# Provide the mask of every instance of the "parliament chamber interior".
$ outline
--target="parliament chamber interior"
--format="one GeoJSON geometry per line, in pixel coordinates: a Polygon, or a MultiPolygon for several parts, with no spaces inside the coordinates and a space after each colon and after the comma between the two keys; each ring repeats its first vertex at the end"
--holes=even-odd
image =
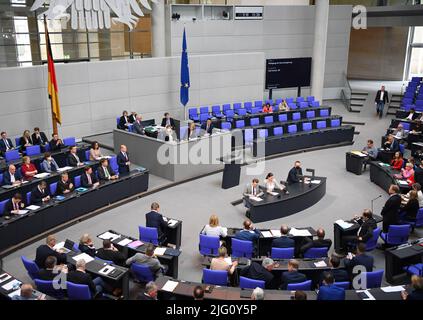
{"type": "Polygon", "coordinates": [[[255,300],[275,300],[293,304],[292,300],[333,300],[366,304],[360,300],[395,300],[404,306],[409,300],[423,300],[423,6],[419,0],[342,0],[229,0],[193,1],[83,0],[68,1],[8,0],[0,4],[0,301],[12,304],[25,300],[61,300],[71,303],[82,300],[101,301],[157,300],[159,305],[173,303],[166,315],[200,316],[197,309],[177,309],[193,299],[245,307],[219,310],[224,314],[254,316],[265,307],[255,300]]]}

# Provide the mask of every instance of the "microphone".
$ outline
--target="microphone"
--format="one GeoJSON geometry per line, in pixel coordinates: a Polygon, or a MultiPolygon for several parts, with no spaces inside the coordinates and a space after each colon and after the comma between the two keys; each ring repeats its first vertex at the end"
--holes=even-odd
{"type": "Polygon", "coordinates": [[[373,205],[374,201],[382,197],[382,194],[381,194],[375,198],[371,200],[371,210],[373,214],[373,205]]]}

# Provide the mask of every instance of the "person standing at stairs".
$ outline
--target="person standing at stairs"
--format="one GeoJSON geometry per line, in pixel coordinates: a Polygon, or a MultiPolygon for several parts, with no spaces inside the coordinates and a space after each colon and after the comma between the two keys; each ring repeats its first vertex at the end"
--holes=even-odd
{"type": "Polygon", "coordinates": [[[375,103],[376,107],[377,115],[379,115],[379,118],[382,118],[384,109],[385,103],[389,103],[388,93],[389,92],[385,90],[385,86],[382,85],[380,90],[378,90],[375,99],[375,103]]]}

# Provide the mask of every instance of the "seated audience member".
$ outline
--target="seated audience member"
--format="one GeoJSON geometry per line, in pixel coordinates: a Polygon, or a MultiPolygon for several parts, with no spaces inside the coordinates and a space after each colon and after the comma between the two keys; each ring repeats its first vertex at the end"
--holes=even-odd
{"type": "Polygon", "coordinates": [[[392,169],[399,170],[401,170],[403,166],[404,161],[402,155],[398,150],[394,155],[394,157],[391,161],[391,165],[392,169]]]}
{"type": "Polygon", "coordinates": [[[403,217],[406,221],[415,221],[416,219],[417,214],[419,210],[419,203],[417,191],[413,190],[412,189],[409,193],[409,195],[408,202],[403,206],[401,210],[400,210],[403,217]]]}
{"type": "Polygon", "coordinates": [[[131,123],[129,119],[128,113],[127,111],[123,111],[121,118],[120,116],[119,122],[117,128],[123,130],[127,130],[129,126],[131,123]]]}
{"type": "Polygon", "coordinates": [[[138,295],[137,300],[157,300],[158,288],[156,284],[152,281],[151,281],[147,283],[143,292],[138,295]]]}
{"type": "Polygon", "coordinates": [[[287,181],[288,184],[292,184],[297,183],[302,181],[302,177],[303,175],[300,161],[295,161],[294,167],[291,169],[290,170],[288,174],[287,181]]]}
{"type": "Polygon", "coordinates": [[[202,129],[204,134],[207,134],[212,135],[214,127],[214,126],[211,119],[208,119],[206,122],[201,125],[201,129],[202,129]]]}
{"type": "Polygon", "coordinates": [[[52,136],[52,140],[49,142],[50,150],[51,152],[58,151],[65,147],[65,146],[62,140],[60,139],[58,134],[54,134],[53,132],[52,136]]]}
{"type": "Polygon", "coordinates": [[[293,300],[302,301],[307,300],[307,295],[304,291],[298,290],[296,290],[293,297],[293,300]]]}
{"type": "Polygon", "coordinates": [[[183,140],[189,140],[194,139],[198,137],[197,132],[196,124],[193,122],[192,121],[189,125],[186,135],[185,139],[183,140]]]}
{"type": "Polygon", "coordinates": [[[261,288],[258,287],[254,289],[251,296],[251,300],[264,300],[264,290],[261,288]]]}
{"type": "Polygon", "coordinates": [[[98,178],[97,177],[94,173],[92,167],[87,167],[84,169],[84,173],[81,176],[81,186],[85,188],[94,188],[98,186],[99,184],[98,178]]]}
{"type": "Polygon", "coordinates": [[[135,122],[136,121],[137,113],[135,111],[131,111],[131,115],[129,117],[129,121],[131,124],[135,122]]]}
{"type": "Polygon", "coordinates": [[[397,127],[398,128],[393,129],[392,134],[395,136],[393,137],[399,141],[405,138],[405,132],[402,124],[400,122],[397,127]]]}
{"type": "Polygon", "coordinates": [[[290,109],[288,105],[284,99],[279,105],[278,107],[279,111],[289,111],[290,109]]]}
{"type": "Polygon", "coordinates": [[[342,288],[335,285],[334,284],[335,280],[333,274],[330,272],[324,272],[323,280],[323,284],[319,289],[317,300],[345,300],[345,289],[342,288]]]}
{"type": "MultiPolygon", "coordinates": [[[[402,199],[402,201],[407,202],[410,197],[410,192],[414,190],[417,194],[417,198],[419,203],[419,207],[423,207],[423,193],[421,190],[421,186],[419,183],[415,183],[411,186],[412,188],[412,189],[409,193],[405,195],[401,195],[402,199]]],[[[416,175],[416,172],[415,173],[416,175]]]]}
{"type": "Polygon", "coordinates": [[[97,141],[93,141],[91,145],[89,159],[91,161],[100,161],[103,157],[103,156],[100,149],[99,143],[97,141]]]}
{"type": "Polygon", "coordinates": [[[36,250],[36,255],[35,262],[38,266],[40,268],[44,268],[47,257],[52,256],[56,258],[57,260],[57,264],[65,264],[67,260],[66,255],[67,254],[65,254],[59,250],[54,249],[55,245],[56,245],[57,241],[54,235],[49,235],[46,239],[46,244],[42,245],[39,246],[36,250]]]}
{"type": "Polygon", "coordinates": [[[417,165],[415,169],[414,176],[415,182],[420,184],[421,187],[423,184],[423,160],[421,160],[418,166],[417,165]]]}
{"type": "Polygon", "coordinates": [[[3,185],[10,185],[17,186],[21,184],[22,182],[22,176],[19,170],[16,170],[16,169],[15,165],[11,164],[8,166],[8,170],[4,172],[3,177],[3,185]]]}
{"type": "MultiPolygon", "coordinates": [[[[343,282],[350,281],[350,278],[348,273],[346,269],[342,268],[340,268],[341,260],[337,256],[333,255],[330,258],[329,263],[330,271],[333,276],[335,280],[335,282],[343,282]]],[[[323,281],[323,273],[321,279],[320,283],[321,282],[323,281]]]]}
{"type": "Polygon", "coordinates": [[[225,247],[221,246],[218,250],[218,257],[216,257],[212,258],[210,268],[211,270],[215,270],[228,271],[229,275],[233,274],[238,264],[238,261],[232,261],[232,263],[227,263],[229,262],[225,260],[227,257],[227,250],[225,247]]]}
{"type": "Polygon", "coordinates": [[[273,239],[272,243],[272,247],[279,248],[294,248],[295,246],[295,240],[289,237],[289,229],[287,225],[282,225],[280,229],[281,234],[282,235],[278,238],[273,239]]]}
{"type": "Polygon", "coordinates": [[[193,296],[194,300],[204,300],[204,290],[202,286],[196,286],[193,291],[193,296]]]}
{"type": "Polygon", "coordinates": [[[272,113],[273,111],[273,107],[268,103],[267,103],[263,105],[262,110],[263,113],[272,113]]]}
{"type": "Polygon", "coordinates": [[[0,151],[3,156],[6,152],[14,149],[14,147],[13,143],[11,139],[7,137],[7,133],[3,131],[2,133],[1,131],[0,147],[0,151]]]}
{"type": "Polygon", "coordinates": [[[282,273],[282,279],[281,277],[282,282],[281,289],[283,290],[287,290],[288,283],[289,284],[296,283],[300,283],[306,281],[307,277],[303,274],[299,272],[298,273],[299,264],[297,260],[293,259],[290,259],[288,263],[288,271],[282,273]]]}
{"type": "Polygon", "coordinates": [[[252,242],[256,243],[260,236],[260,231],[257,229],[255,227],[251,221],[252,220],[246,219],[243,223],[243,229],[239,231],[235,234],[235,238],[241,240],[254,241],[252,242]]]}
{"type": "Polygon", "coordinates": [[[391,151],[396,152],[400,151],[399,144],[399,143],[394,137],[391,133],[390,135],[388,135],[387,139],[384,144],[384,148],[391,151]]]}
{"type": "Polygon", "coordinates": [[[356,216],[354,219],[360,226],[355,235],[348,235],[342,237],[342,244],[349,244],[349,246],[354,245],[354,248],[358,242],[363,242],[365,243],[370,240],[373,236],[373,232],[377,227],[377,221],[373,218],[373,214],[370,209],[365,209],[363,212],[361,217],[356,216]]]}
{"type": "Polygon", "coordinates": [[[401,292],[401,296],[403,300],[423,300],[423,278],[419,276],[416,275],[412,275],[411,280],[411,286],[412,290],[409,294],[406,290],[401,292]]]}
{"type": "Polygon", "coordinates": [[[31,163],[30,158],[29,156],[24,156],[22,159],[21,172],[24,180],[29,181],[33,179],[34,177],[38,172],[38,171],[33,163],[31,163]]]}
{"type": "Polygon", "coordinates": [[[415,114],[415,109],[413,108],[411,108],[409,112],[409,113],[405,119],[406,120],[414,120],[417,116],[416,112],[415,114]]]}
{"type": "Polygon", "coordinates": [[[153,244],[149,243],[146,247],[145,254],[143,253],[137,253],[133,256],[126,260],[126,266],[130,266],[134,263],[135,263],[147,266],[151,270],[152,274],[156,277],[163,275],[164,273],[165,268],[161,264],[159,260],[155,257],[154,256],[154,252],[155,248],[153,244]]]}
{"type": "Polygon", "coordinates": [[[44,181],[40,181],[36,188],[32,189],[30,198],[31,204],[36,205],[40,205],[46,202],[50,201],[50,197],[46,182],[44,181]]]}
{"type": "Polygon", "coordinates": [[[227,235],[227,228],[222,227],[219,223],[219,219],[216,214],[215,216],[214,214],[210,216],[209,220],[209,224],[206,225],[203,229],[201,233],[205,235],[210,236],[226,237],[227,235]]]}
{"type": "Polygon", "coordinates": [[[72,182],[69,181],[69,177],[67,172],[61,174],[61,178],[58,182],[57,184],[56,195],[64,195],[69,193],[73,191],[74,190],[74,186],[72,182]]]}
{"type": "Polygon", "coordinates": [[[49,173],[53,173],[58,171],[59,167],[54,158],[52,157],[50,152],[46,152],[44,155],[44,159],[41,164],[41,167],[44,172],[49,173]]]}
{"type": "Polygon", "coordinates": [[[58,280],[62,280],[62,276],[60,275],[61,273],[65,274],[69,271],[68,270],[66,265],[62,265],[58,266],[57,263],[58,259],[54,256],[48,256],[45,261],[45,263],[44,267],[39,270],[37,278],[41,280],[47,281],[58,280]]]}
{"type": "Polygon", "coordinates": [[[383,208],[382,207],[381,215],[383,219],[383,224],[382,228],[384,233],[387,233],[390,225],[397,225],[399,222],[399,212],[401,204],[401,196],[399,195],[400,191],[399,187],[396,185],[391,185],[388,191],[390,196],[386,202],[383,208]]]}
{"type": "Polygon", "coordinates": [[[163,238],[166,231],[168,225],[164,218],[160,212],[160,206],[157,202],[153,202],[151,205],[151,211],[145,214],[146,222],[146,227],[149,227],[156,228],[158,232],[158,236],[160,240],[161,239],[163,238]]]}
{"type": "Polygon", "coordinates": [[[177,137],[175,132],[170,125],[169,125],[159,131],[157,139],[170,142],[173,142],[177,140],[177,137]]]}
{"type": "Polygon", "coordinates": [[[278,285],[275,277],[272,272],[274,265],[274,261],[270,258],[264,258],[261,264],[254,262],[240,270],[240,276],[246,277],[252,279],[265,281],[265,289],[277,289],[278,285]]]}
{"type": "Polygon", "coordinates": [[[141,115],[137,115],[136,118],[135,123],[134,121],[133,126],[132,128],[133,132],[138,134],[143,135],[145,134],[145,130],[143,125],[141,121],[142,121],[142,119],[141,115]]]}
{"type": "Polygon", "coordinates": [[[34,289],[32,285],[28,283],[25,283],[21,285],[20,289],[20,293],[13,296],[12,299],[13,300],[29,301],[30,300],[46,300],[45,296],[43,295],[41,295],[37,298],[34,294],[34,289]]]}
{"type": "Polygon", "coordinates": [[[330,239],[325,239],[325,231],[322,227],[317,230],[317,239],[315,240],[309,239],[311,238],[305,237],[303,238],[304,244],[301,246],[300,251],[300,255],[303,255],[308,249],[313,248],[320,248],[325,247],[329,249],[331,249],[330,248],[332,244],[332,240],[330,239]]]}
{"type": "Polygon", "coordinates": [[[89,287],[91,294],[92,298],[95,298],[99,294],[103,292],[107,286],[105,282],[103,281],[101,277],[97,277],[93,279],[90,274],[86,273],[86,263],[84,259],[79,259],[76,263],[76,269],[68,273],[67,277],[67,281],[75,284],[86,285],[89,287]]]}
{"type": "Polygon", "coordinates": [[[268,192],[272,192],[276,189],[283,190],[285,190],[286,187],[285,186],[280,184],[275,178],[273,174],[271,172],[267,174],[264,183],[264,189],[268,192]]]}
{"type": "Polygon", "coordinates": [[[5,219],[9,219],[12,215],[19,214],[19,211],[24,209],[25,208],[25,204],[22,200],[22,196],[20,193],[16,193],[6,204],[5,206],[4,213],[5,219]]]}
{"type": "Polygon", "coordinates": [[[119,265],[120,266],[124,266],[125,264],[125,256],[116,248],[114,246],[110,240],[106,239],[107,240],[103,240],[103,247],[97,250],[96,254],[96,258],[97,257],[103,260],[111,261],[115,264],[119,265]]]}
{"type": "Polygon", "coordinates": [[[405,166],[405,168],[401,168],[401,172],[400,174],[396,174],[393,176],[397,179],[405,179],[410,186],[414,183],[414,173],[413,164],[411,163],[407,163],[405,166]]]}
{"type": "Polygon", "coordinates": [[[30,146],[34,145],[33,144],[30,132],[29,130],[25,130],[23,133],[23,134],[19,141],[20,148],[21,152],[25,152],[26,151],[26,147],[30,146]]]}
{"type": "Polygon", "coordinates": [[[97,170],[99,180],[101,181],[105,181],[114,180],[118,179],[118,175],[115,174],[113,170],[109,164],[108,160],[103,158],[100,162],[100,165],[97,170]]]}
{"type": "Polygon", "coordinates": [[[366,254],[366,244],[361,242],[357,244],[357,252],[355,255],[351,254],[351,256],[346,256],[348,257],[344,259],[345,266],[351,277],[353,276],[355,271],[354,268],[357,266],[361,266],[365,268],[367,273],[368,272],[372,272],[373,268],[374,260],[372,256],[366,254]]]}
{"type": "Polygon", "coordinates": [[[127,147],[125,145],[121,145],[120,147],[120,151],[117,156],[117,161],[119,174],[126,174],[130,172],[130,165],[129,156],[127,151],[127,147]]]}
{"type": "Polygon", "coordinates": [[[74,167],[83,166],[84,164],[80,159],[77,153],[77,148],[76,146],[73,146],[69,147],[69,154],[67,158],[68,165],[74,167]]]}
{"type": "Polygon", "coordinates": [[[36,128],[35,126],[34,131],[31,137],[34,145],[37,145],[44,146],[49,143],[48,139],[45,133],[40,131],[40,130],[37,126],[36,128]]]}
{"type": "Polygon", "coordinates": [[[376,147],[374,145],[374,141],[370,139],[367,141],[367,145],[362,149],[362,153],[366,155],[367,155],[368,159],[366,158],[363,165],[364,170],[366,170],[367,165],[369,161],[373,161],[377,159],[378,151],[376,147]]]}
{"type": "Polygon", "coordinates": [[[95,247],[92,239],[89,234],[83,234],[79,242],[78,249],[83,253],[85,253],[89,255],[90,256],[94,257],[96,252],[96,248],[95,247]]]}
{"type": "Polygon", "coordinates": [[[176,128],[175,127],[175,123],[174,119],[170,116],[170,113],[166,112],[161,122],[161,126],[164,127],[171,126],[172,129],[176,128]]]}
{"type": "Polygon", "coordinates": [[[415,158],[411,156],[408,158],[408,163],[412,164],[412,167],[414,171],[416,167],[417,167],[415,158]]]}

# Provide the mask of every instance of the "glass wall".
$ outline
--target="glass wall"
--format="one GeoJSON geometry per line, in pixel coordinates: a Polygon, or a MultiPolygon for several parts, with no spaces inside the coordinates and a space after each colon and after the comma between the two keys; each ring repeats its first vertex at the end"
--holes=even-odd
{"type": "Polygon", "coordinates": [[[409,69],[409,77],[416,76],[423,76],[423,27],[411,27],[412,36],[410,38],[410,48],[409,69]]]}
{"type": "MultiPolygon", "coordinates": [[[[137,26],[131,31],[123,24],[111,24],[111,28],[95,31],[84,29],[73,30],[70,26],[70,21],[65,20],[49,21],[48,27],[54,60],[78,61],[83,60],[108,60],[151,56],[151,16],[147,14],[139,20],[137,26]]],[[[46,59],[46,54],[44,24],[44,20],[38,20],[37,16],[45,10],[29,11],[34,0],[0,0],[0,67],[10,67],[42,64],[46,59]]]]}

